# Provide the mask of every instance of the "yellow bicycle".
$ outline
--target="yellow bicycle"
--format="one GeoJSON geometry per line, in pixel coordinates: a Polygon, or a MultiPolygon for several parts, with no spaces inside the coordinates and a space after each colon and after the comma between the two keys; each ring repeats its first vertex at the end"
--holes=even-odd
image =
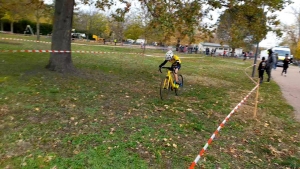
{"type": "MultiPolygon", "coordinates": [[[[162,100],[168,99],[169,97],[169,93],[174,90],[176,96],[180,95],[183,88],[183,77],[182,75],[178,75],[178,78],[179,84],[175,84],[174,82],[172,73],[173,71],[171,67],[160,67],[167,70],[167,72],[166,77],[162,79],[160,87],[160,96],[162,100]]],[[[160,71],[162,74],[161,70],[160,71]]]]}

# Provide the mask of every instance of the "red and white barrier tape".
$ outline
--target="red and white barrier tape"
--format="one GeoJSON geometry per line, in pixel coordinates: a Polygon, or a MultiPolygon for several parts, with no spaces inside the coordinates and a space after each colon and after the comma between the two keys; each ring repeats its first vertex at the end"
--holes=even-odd
{"type": "Polygon", "coordinates": [[[13,38],[1,38],[1,40],[7,40],[20,41],[34,42],[41,43],[47,43],[51,44],[51,42],[42,41],[32,40],[23,39],[13,38]]]}
{"type": "Polygon", "coordinates": [[[217,129],[210,138],[202,149],[199,154],[196,158],[192,163],[189,168],[190,169],[194,169],[194,167],[195,167],[197,163],[203,155],[206,150],[208,147],[212,142],[215,137],[221,129],[229,119],[234,112],[244,103],[251,94],[259,85],[256,85],[240,103],[235,107],[223,121],[219,126],[217,129]]]}
{"type": "MultiPolygon", "coordinates": [[[[0,50],[0,53],[6,53],[4,52],[15,53],[80,53],[97,54],[117,54],[121,52],[109,52],[93,51],[72,51],[56,50],[0,50]]],[[[121,53],[124,54],[141,54],[141,55],[144,53],[121,53]]]]}
{"type": "MultiPolygon", "coordinates": [[[[18,41],[34,42],[38,43],[42,43],[51,44],[51,42],[43,41],[31,40],[25,39],[11,38],[1,38],[1,40],[5,40],[18,41]]],[[[73,43],[71,44],[80,45],[84,45],[86,44],[73,43]]],[[[95,41],[89,41],[92,42],[97,42],[95,41]]]]}
{"type": "Polygon", "coordinates": [[[258,83],[249,75],[248,75],[246,70],[254,66],[256,66],[256,64],[254,64],[250,66],[246,68],[245,68],[244,72],[249,79],[253,82],[255,82],[253,83],[257,85],[258,83]]]}

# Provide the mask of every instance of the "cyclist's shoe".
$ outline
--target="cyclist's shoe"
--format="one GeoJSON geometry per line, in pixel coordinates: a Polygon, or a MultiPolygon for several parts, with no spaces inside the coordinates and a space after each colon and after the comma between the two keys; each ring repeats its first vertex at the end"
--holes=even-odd
{"type": "Polygon", "coordinates": [[[177,82],[176,82],[174,81],[175,86],[176,84],[180,87],[184,86],[181,84],[183,83],[177,82]]]}

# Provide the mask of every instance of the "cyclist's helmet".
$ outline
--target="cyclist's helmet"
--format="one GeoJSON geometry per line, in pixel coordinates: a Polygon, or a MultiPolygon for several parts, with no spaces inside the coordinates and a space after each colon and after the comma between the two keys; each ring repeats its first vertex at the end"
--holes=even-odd
{"type": "Polygon", "coordinates": [[[173,52],[172,51],[168,51],[165,56],[165,60],[171,60],[173,56],[173,52]]]}

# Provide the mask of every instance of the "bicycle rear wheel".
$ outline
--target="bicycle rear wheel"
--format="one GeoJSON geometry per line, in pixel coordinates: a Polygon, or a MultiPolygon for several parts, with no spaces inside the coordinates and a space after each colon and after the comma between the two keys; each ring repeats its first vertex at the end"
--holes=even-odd
{"type": "Polygon", "coordinates": [[[183,76],[182,75],[178,75],[178,79],[180,86],[179,84],[179,88],[176,88],[175,91],[175,95],[177,96],[182,94],[184,82],[183,80],[183,76]]]}
{"type": "Polygon", "coordinates": [[[169,79],[167,78],[163,78],[165,79],[162,79],[160,86],[160,98],[163,100],[165,100],[169,98],[169,92],[171,91],[171,87],[169,83],[169,79]]]}

